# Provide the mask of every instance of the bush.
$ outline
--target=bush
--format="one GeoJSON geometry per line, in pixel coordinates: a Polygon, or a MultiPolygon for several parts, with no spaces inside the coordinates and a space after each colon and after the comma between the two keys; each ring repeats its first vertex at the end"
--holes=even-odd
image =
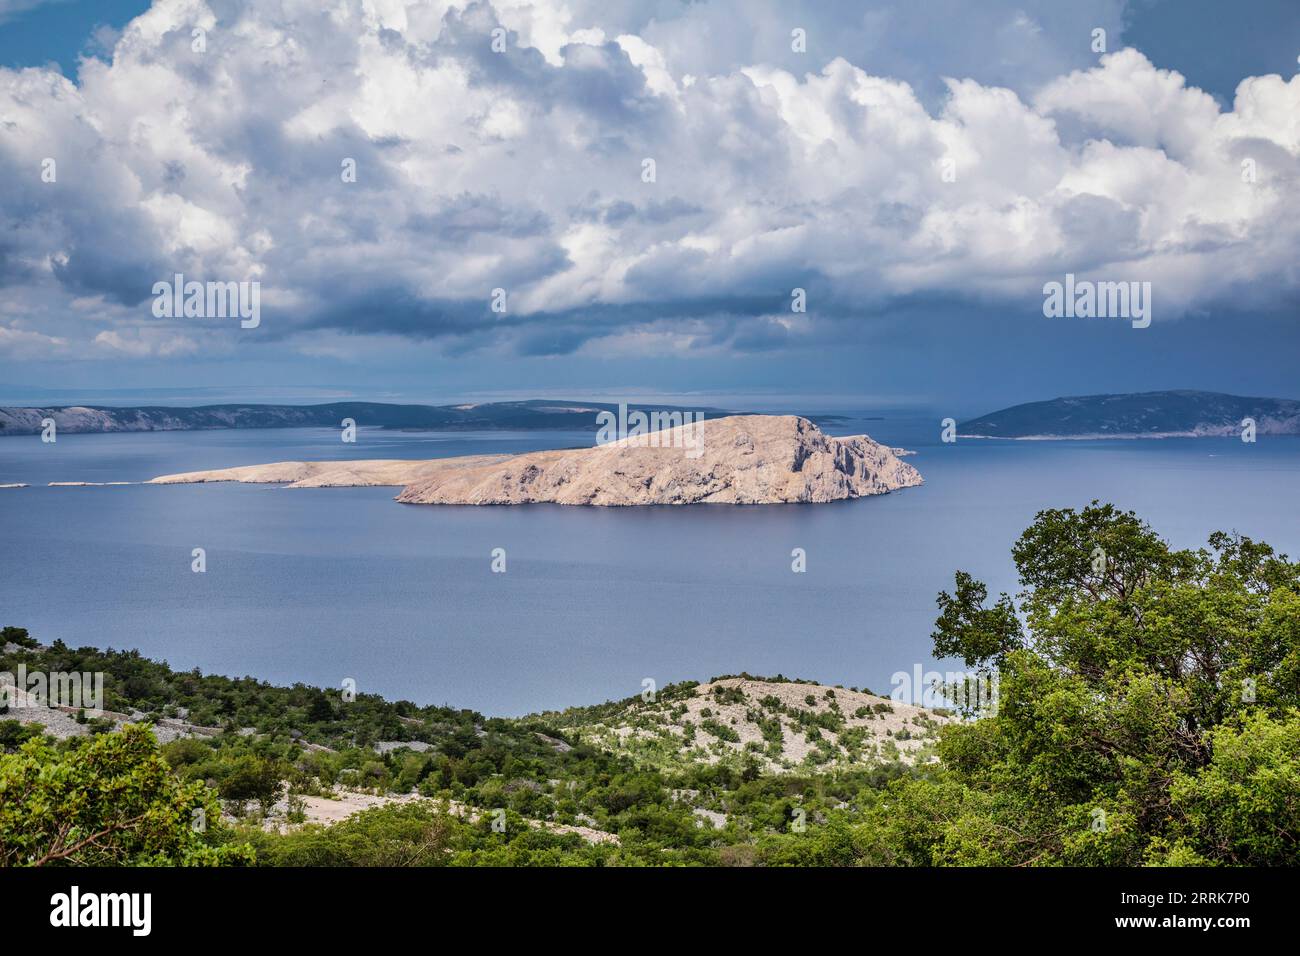
{"type": "Polygon", "coordinates": [[[722,724],[715,720],[710,719],[706,719],[701,722],[701,728],[713,736],[719,739],[730,742],[739,742],[740,738],[738,732],[732,728],[722,724]]]}
{"type": "Polygon", "coordinates": [[[445,865],[457,831],[464,826],[427,801],[368,809],[330,827],[310,825],[299,831],[280,836],[267,835],[260,846],[260,856],[267,863],[278,866],[343,866],[410,867],[445,865]]]}
{"type": "Polygon", "coordinates": [[[201,783],[181,784],[161,755],[151,732],[142,725],[125,725],[120,732],[71,740],[57,750],[38,737],[25,742],[17,753],[0,757],[0,866],[69,864],[95,866],[150,865],[211,865],[252,862],[252,852],[244,845],[219,846],[211,832],[220,822],[220,810],[201,783]]]}
{"type": "Polygon", "coordinates": [[[38,642],[30,636],[27,629],[17,627],[7,626],[0,629],[0,649],[6,644],[11,643],[26,648],[34,648],[38,646],[38,642]]]}

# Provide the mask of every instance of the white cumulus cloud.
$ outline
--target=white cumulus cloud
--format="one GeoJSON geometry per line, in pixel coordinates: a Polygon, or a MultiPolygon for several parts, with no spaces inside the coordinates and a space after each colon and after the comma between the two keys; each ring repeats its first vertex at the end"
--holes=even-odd
{"type": "MultiPolygon", "coordinates": [[[[86,354],[187,355],[238,333],[237,322],[153,319],[150,288],[179,272],[192,279],[261,282],[263,321],[254,335],[330,352],[357,334],[532,353],[642,349],[675,355],[686,343],[757,350],[828,333],[905,296],[966,296],[1033,310],[1044,282],[1066,273],[1151,281],[1164,318],[1230,298],[1271,302],[1296,296],[1300,203],[1300,78],[1246,77],[1230,111],[1132,48],[1062,67],[1048,19],[996,2],[970,25],[971,35],[1019,62],[1021,81],[1005,85],[954,71],[923,90],[917,65],[928,53],[960,68],[961,58],[908,39],[904,4],[834,8],[867,56],[828,52],[835,22],[820,5],[714,3],[667,5],[538,2],[418,3],[401,0],[161,0],[122,31],[110,60],[85,60],[75,82],[45,69],[0,70],[0,283],[26,316],[52,344],[84,343],[86,354]],[[787,311],[792,287],[808,289],[809,313],[796,319],[787,311]],[[790,51],[791,27],[808,29],[809,53],[790,51]],[[900,51],[886,56],[875,32],[893,30],[900,51]],[[495,288],[507,290],[507,312],[490,310],[495,288]],[[493,52],[496,29],[505,30],[505,52],[493,52]],[[93,316],[70,303],[103,302],[93,316]]],[[[1119,16],[1117,4],[1097,3],[1091,19],[1119,16]]]]}

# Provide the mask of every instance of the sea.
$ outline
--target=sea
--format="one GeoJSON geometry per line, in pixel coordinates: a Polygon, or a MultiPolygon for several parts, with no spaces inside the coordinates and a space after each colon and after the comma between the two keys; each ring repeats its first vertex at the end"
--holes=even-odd
{"type": "Polygon", "coordinates": [[[0,625],[24,626],[40,641],[137,650],[181,669],[335,688],[351,679],[359,691],[507,716],[630,697],[651,686],[732,674],[783,675],[889,694],[903,674],[960,667],[931,653],[937,596],[961,569],[986,582],[992,594],[1018,590],[1010,548],[1041,508],[1082,507],[1095,499],[1135,511],[1176,547],[1200,547],[1214,530],[1234,530],[1300,555],[1300,438],[1031,441],[963,439],[944,444],[937,419],[860,412],[825,425],[833,434],[861,434],[911,450],[925,485],[876,497],[819,505],[642,507],[618,509],[534,505],[507,507],[401,505],[395,488],[292,489],[238,484],[49,487],[48,482],[136,482],[168,473],[288,460],[363,458],[427,458],[589,446],[593,432],[409,432],[362,429],[352,445],[328,428],[133,433],[0,438],[0,484],[25,483],[30,487],[0,489],[0,625]],[[203,551],[205,571],[195,572],[195,548],[203,551]]]}

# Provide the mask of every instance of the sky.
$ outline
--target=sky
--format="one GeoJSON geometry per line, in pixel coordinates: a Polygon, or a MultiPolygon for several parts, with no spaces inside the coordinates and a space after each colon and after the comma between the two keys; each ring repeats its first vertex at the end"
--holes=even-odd
{"type": "Polygon", "coordinates": [[[432,0],[0,0],[0,402],[390,399],[434,401],[492,397],[663,398],[790,408],[929,406],[959,417],[1056,395],[1183,388],[1300,398],[1300,5],[1293,0],[1079,0],[800,2],[769,0],[501,0],[469,3],[432,0]],[[1151,283],[1151,322],[1044,316],[1044,286],[1069,274],[1090,282],[1151,283]],[[157,282],[256,282],[258,324],[223,317],[158,315],[157,282]]]}

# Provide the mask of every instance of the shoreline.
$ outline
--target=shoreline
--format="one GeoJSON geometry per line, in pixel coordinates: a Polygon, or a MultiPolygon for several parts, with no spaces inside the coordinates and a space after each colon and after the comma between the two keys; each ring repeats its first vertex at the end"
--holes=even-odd
{"type": "MultiPolygon", "coordinates": [[[[1014,441],[1084,441],[1117,440],[1133,441],[1138,440],[1191,439],[1239,439],[1239,433],[1234,431],[1220,434],[1212,434],[1191,432],[1131,433],[1038,434],[1012,436],[957,433],[958,439],[1003,440],[1014,441]]],[[[1300,438],[1300,434],[1286,433],[1271,434],[1267,433],[1259,433],[1262,437],[1277,438],[1300,438]]]]}

